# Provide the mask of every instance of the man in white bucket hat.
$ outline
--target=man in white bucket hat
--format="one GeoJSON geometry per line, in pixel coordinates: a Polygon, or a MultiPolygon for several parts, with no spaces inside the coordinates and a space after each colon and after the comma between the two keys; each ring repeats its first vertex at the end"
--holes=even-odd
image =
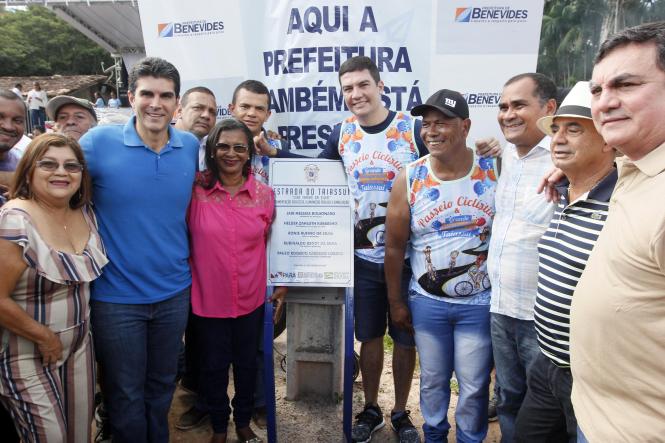
{"type": "Polygon", "coordinates": [[[534,308],[534,317],[540,352],[531,366],[527,378],[527,393],[516,420],[515,442],[545,441],[576,441],[577,424],[571,401],[572,378],[570,367],[569,342],[570,308],[575,288],[606,219],[609,201],[617,179],[617,172],[614,166],[615,150],[606,144],[594,126],[591,116],[591,95],[588,82],[578,82],[569,93],[556,113],[539,119],[536,125],[551,138],[551,161],[567,175],[556,186],[561,197],[550,224],[538,244],[539,263],[537,296],[534,308]]]}

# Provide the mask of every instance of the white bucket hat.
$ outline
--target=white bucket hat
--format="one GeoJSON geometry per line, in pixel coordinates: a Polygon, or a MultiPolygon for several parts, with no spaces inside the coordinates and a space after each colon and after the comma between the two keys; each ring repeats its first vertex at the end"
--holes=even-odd
{"type": "Polygon", "coordinates": [[[591,94],[589,88],[589,82],[583,81],[577,82],[564,99],[561,105],[554,115],[542,117],[537,121],[537,125],[540,130],[549,136],[553,135],[551,128],[554,119],[558,117],[563,117],[582,118],[591,120],[591,94]]]}

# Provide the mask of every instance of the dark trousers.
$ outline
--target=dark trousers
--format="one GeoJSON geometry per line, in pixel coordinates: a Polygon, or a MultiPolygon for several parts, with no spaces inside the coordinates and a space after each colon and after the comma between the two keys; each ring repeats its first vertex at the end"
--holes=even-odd
{"type": "Polygon", "coordinates": [[[256,358],[260,336],[263,306],[259,306],[255,311],[237,318],[207,318],[193,315],[195,334],[198,341],[200,392],[207,404],[214,433],[226,433],[231,410],[227,391],[229,366],[233,365],[233,373],[235,393],[232,403],[234,420],[236,429],[249,426],[251,420],[257,368],[256,358]]]}
{"type": "Polygon", "coordinates": [[[179,372],[182,377],[182,384],[188,389],[197,393],[199,392],[199,378],[198,357],[199,353],[196,348],[198,342],[195,335],[193,315],[190,308],[188,320],[185,332],[184,348],[181,352],[181,360],[179,363],[179,372]]]}
{"type": "MultiPolygon", "coordinates": [[[[190,309],[190,315],[185,334],[185,341],[184,348],[182,352],[182,382],[184,386],[197,394],[194,407],[202,412],[208,413],[208,407],[203,396],[198,395],[199,389],[199,351],[196,347],[198,341],[196,340],[193,315],[190,309]]],[[[257,363],[256,380],[253,405],[254,409],[265,407],[266,403],[264,390],[263,371],[263,321],[260,325],[258,350],[256,358],[257,363]]]]}
{"type": "Polygon", "coordinates": [[[515,441],[520,442],[575,443],[577,439],[577,424],[571,400],[572,378],[570,369],[557,367],[550,359],[541,352],[536,358],[530,369],[527,379],[527,392],[516,420],[515,441]]]}
{"type": "Polygon", "coordinates": [[[0,436],[2,441],[8,443],[19,443],[19,438],[17,433],[15,427],[14,423],[10,414],[1,402],[0,404],[0,436]]]}

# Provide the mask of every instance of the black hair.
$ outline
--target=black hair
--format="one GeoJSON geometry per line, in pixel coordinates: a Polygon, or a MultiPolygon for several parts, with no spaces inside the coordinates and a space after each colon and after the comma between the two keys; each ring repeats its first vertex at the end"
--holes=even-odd
{"type": "Polygon", "coordinates": [[[219,168],[215,159],[216,145],[221,133],[228,131],[239,130],[243,131],[247,139],[248,153],[248,159],[243,168],[242,174],[246,179],[249,175],[255,148],[253,140],[253,135],[250,129],[242,122],[234,118],[227,118],[216,124],[209,134],[206,142],[205,155],[205,161],[207,169],[206,177],[202,185],[206,189],[211,189],[219,180],[219,168]]]}
{"type": "Polygon", "coordinates": [[[340,67],[338,74],[338,78],[341,79],[341,76],[349,72],[353,72],[365,70],[368,70],[370,74],[374,80],[376,84],[381,80],[379,70],[377,66],[369,57],[365,56],[356,56],[346,60],[340,67]]]}
{"type": "Polygon", "coordinates": [[[616,48],[627,45],[631,43],[655,43],[657,55],[656,62],[661,71],[665,71],[665,21],[648,23],[625,29],[607,38],[601,45],[593,63],[597,64],[611,52],[616,48]]]}
{"type": "Polygon", "coordinates": [[[253,93],[267,96],[267,103],[270,108],[270,94],[268,89],[265,84],[259,81],[255,80],[246,80],[239,84],[234,90],[232,100],[232,104],[236,104],[237,95],[240,90],[243,89],[253,93]]]}
{"type": "Polygon", "coordinates": [[[207,94],[211,96],[215,99],[215,95],[214,94],[209,88],[202,86],[197,86],[189,89],[184,93],[180,100],[180,104],[183,108],[185,107],[188,100],[190,94],[195,93],[202,93],[207,94]]]}
{"type": "Polygon", "coordinates": [[[147,77],[164,78],[173,81],[176,97],[179,97],[180,89],[180,76],[178,71],[174,65],[163,59],[155,57],[147,57],[138,61],[131,69],[129,76],[129,91],[135,93],[138,80],[143,77],[147,77]]]}
{"type": "Polygon", "coordinates": [[[557,96],[557,88],[554,82],[546,75],[539,73],[524,73],[511,77],[504,85],[504,87],[516,82],[525,78],[530,78],[536,85],[534,92],[535,96],[539,98],[541,105],[545,105],[549,100],[554,99],[556,102],[557,96]]]}

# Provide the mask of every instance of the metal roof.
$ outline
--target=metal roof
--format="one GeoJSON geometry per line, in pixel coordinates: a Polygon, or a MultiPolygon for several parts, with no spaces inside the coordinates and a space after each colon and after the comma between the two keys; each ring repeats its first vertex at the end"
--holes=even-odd
{"type": "Polygon", "coordinates": [[[145,50],[137,0],[107,0],[19,1],[6,0],[1,2],[10,7],[17,6],[26,6],[32,4],[41,4],[52,10],[56,15],[81,32],[110,53],[132,58],[139,58],[145,55],[145,50]]]}

